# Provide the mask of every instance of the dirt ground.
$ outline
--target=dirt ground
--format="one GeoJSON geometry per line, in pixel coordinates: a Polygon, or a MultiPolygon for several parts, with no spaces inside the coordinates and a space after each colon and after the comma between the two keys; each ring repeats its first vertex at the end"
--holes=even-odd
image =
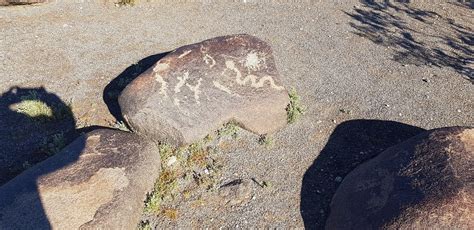
{"type": "Polygon", "coordinates": [[[46,156],[38,157],[25,164],[40,144],[30,139],[45,138],[57,132],[64,132],[65,142],[74,137],[74,132],[87,131],[87,127],[114,126],[117,116],[117,107],[114,96],[122,85],[116,82],[124,76],[135,76],[160,54],[184,45],[222,35],[246,33],[259,37],[271,45],[283,81],[288,88],[295,87],[307,112],[295,123],[273,135],[273,144],[270,148],[259,145],[257,136],[240,130],[238,139],[221,139],[222,176],[217,183],[222,185],[237,179],[253,179],[260,183],[249,183],[251,199],[235,205],[221,202],[214,191],[204,192],[195,197],[175,203],[172,207],[176,215],[144,216],[144,220],[157,228],[189,227],[293,227],[322,228],[329,212],[329,203],[339,183],[349,171],[386,148],[427,129],[449,126],[474,126],[474,12],[471,5],[462,2],[420,1],[412,3],[381,3],[377,1],[320,1],[304,0],[287,3],[280,1],[143,1],[131,6],[119,6],[107,1],[60,1],[28,6],[0,7],[0,140],[3,148],[0,160],[2,177],[10,178],[46,156]],[[54,126],[39,128],[12,113],[11,106],[21,100],[20,95],[38,91],[43,99],[70,106],[74,119],[66,119],[54,126]]]}

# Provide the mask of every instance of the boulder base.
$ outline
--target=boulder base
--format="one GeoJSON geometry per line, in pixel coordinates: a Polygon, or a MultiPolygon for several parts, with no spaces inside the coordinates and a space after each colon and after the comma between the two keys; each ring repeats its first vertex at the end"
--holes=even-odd
{"type": "Polygon", "coordinates": [[[160,60],[153,66],[129,84],[119,97],[119,103],[124,117],[135,131],[155,140],[166,141],[175,144],[189,144],[204,137],[209,133],[230,120],[235,121],[243,128],[258,134],[265,134],[273,132],[285,126],[287,122],[286,108],[289,103],[288,94],[283,85],[278,74],[270,46],[257,38],[249,35],[235,35],[215,38],[176,49],[160,60]]]}
{"type": "Polygon", "coordinates": [[[385,151],[373,159],[363,164],[351,172],[344,180],[338,189],[331,203],[331,211],[325,229],[422,229],[426,228],[441,229],[474,229],[474,175],[472,170],[474,166],[474,128],[453,127],[428,131],[410,139],[385,151]]]}
{"type": "Polygon", "coordinates": [[[59,153],[34,166],[0,187],[0,229],[77,229],[81,228],[92,229],[135,229],[138,223],[147,191],[151,190],[160,170],[160,159],[158,149],[154,143],[147,142],[132,134],[114,130],[103,129],[93,131],[80,137],[59,153]]]}

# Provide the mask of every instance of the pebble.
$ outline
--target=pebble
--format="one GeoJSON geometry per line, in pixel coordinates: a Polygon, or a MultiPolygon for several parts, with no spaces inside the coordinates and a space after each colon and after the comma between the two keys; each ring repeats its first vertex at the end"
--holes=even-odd
{"type": "Polygon", "coordinates": [[[174,164],[177,160],[176,156],[171,156],[173,157],[170,157],[167,163],[167,166],[170,166],[174,164]]]}
{"type": "Polygon", "coordinates": [[[336,183],[337,182],[342,182],[342,177],[338,176],[335,178],[336,183]]]}

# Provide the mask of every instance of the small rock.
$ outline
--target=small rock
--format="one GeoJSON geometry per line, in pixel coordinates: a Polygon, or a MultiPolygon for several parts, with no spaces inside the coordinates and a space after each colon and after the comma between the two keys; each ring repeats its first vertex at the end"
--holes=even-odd
{"type": "Polygon", "coordinates": [[[335,179],[336,182],[342,182],[343,178],[339,176],[338,175],[335,179]]]}
{"type": "Polygon", "coordinates": [[[167,164],[167,166],[170,166],[174,164],[174,162],[175,164],[177,160],[176,156],[171,156],[168,161],[167,164]]]}
{"type": "Polygon", "coordinates": [[[238,179],[224,185],[219,188],[219,195],[225,202],[226,203],[232,206],[241,204],[248,201],[253,198],[252,193],[252,189],[251,185],[252,185],[251,181],[246,179],[238,179]]]}

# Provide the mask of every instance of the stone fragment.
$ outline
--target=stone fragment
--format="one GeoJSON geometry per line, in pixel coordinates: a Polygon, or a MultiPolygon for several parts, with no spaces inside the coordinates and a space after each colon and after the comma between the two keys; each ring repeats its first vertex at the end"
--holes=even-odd
{"type": "Polygon", "coordinates": [[[252,194],[253,190],[251,185],[252,185],[251,181],[249,180],[237,179],[220,187],[219,190],[219,196],[223,199],[224,203],[232,206],[241,204],[247,202],[252,198],[252,194]]]}
{"type": "Polygon", "coordinates": [[[346,176],[334,196],[331,205],[330,215],[326,224],[326,229],[424,229],[428,228],[437,229],[474,229],[474,166],[474,129],[465,127],[451,127],[427,131],[400,144],[388,149],[373,159],[361,165],[346,176]]]}
{"type": "Polygon", "coordinates": [[[257,38],[249,35],[233,35],[210,39],[199,43],[185,46],[177,49],[160,60],[153,66],[129,84],[119,97],[119,103],[124,117],[135,131],[155,140],[164,141],[174,144],[189,144],[204,137],[224,124],[230,121],[235,121],[243,128],[258,134],[273,133],[287,124],[286,108],[289,103],[288,94],[284,87],[276,68],[275,63],[270,46],[257,38]]]}
{"type": "Polygon", "coordinates": [[[0,229],[136,229],[143,208],[143,204],[147,191],[151,190],[160,170],[160,158],[158,150],[155,144],[146,141],[135,135],[117,130],[101,129],[91,132],[78,138],[59,153],[25,171],[4,185],[0,189],[0,229]]]}

